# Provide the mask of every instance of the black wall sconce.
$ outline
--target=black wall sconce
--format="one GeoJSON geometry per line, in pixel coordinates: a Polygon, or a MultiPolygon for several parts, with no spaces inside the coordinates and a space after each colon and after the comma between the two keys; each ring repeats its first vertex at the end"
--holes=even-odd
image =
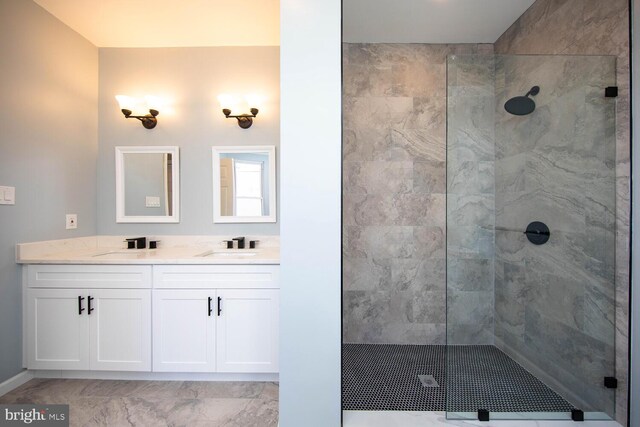
{"type": "Polygon", "coordinates": [[[243,104],[238,96],[224,94],[217,97],[222,107],[222,111],[226,118],[233,118],[237,120],[239,126],[243,129],[247,129],[251,127],[253,123],[253,119],[258,115],[259,110],[257,106],[260,102],[259,96],[253,95],[248,95],[244,97],[244,104],[249,106],[250,115],[246,113],[244,114],[232,115],[232,110],[240,104],[243,104]]]}
{"type": "Polygon", "coordinates": [[[231,115],[231,110],[226,108],[222,110],[226,118],[233,118],[237,119],[239,126],[244,129],[247,129],[251,127],[253,123],[253,118],[255,118],[259,111],[257,108],[251,108],[250,110],[251,114],[231,115]]]}
{"type": "Polygon", "coordinates": [[[135,99],[127,96],[121,95],[117,95],[116,98],[120,105],[122,114],[128,119],[131,118],[138,119],[146,129],[152,129],[156,127],[157,123],[157,116],[159,115],[159,111],[153,108],[149,108],[145,105],[144,109],[148,108],[149,114],[143,115],[133,115],[132,110],[135,106],[138,106],[142,103],[135,99]]]}

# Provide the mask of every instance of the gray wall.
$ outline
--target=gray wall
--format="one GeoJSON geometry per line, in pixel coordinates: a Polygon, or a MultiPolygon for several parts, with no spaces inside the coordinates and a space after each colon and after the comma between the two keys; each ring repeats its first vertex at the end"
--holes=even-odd
{"type": "Polygon", "coordinates": [[[0,324],[0,382],[18,373],[21,368],[21,308],[20,269],[15,263],[15,243],[52,239],[76,237],[95,234],[96,198],[98,49],[31,1],[17,0],[0,0],[0,91],[3,101],[0,107],[0,185],[16,186],[16,206],[0,206],[0,324]],[[78,230],[65,230],[65,213],[78,213],[78,230]]]}
{"type": "Polygon", "coordinates": [[[628,340],[629,264],[630,160],[630,107],[629,42],[629,13],[627,0],[537,0],[532,7],[501,36],[495,44],[496,53],[513,54],[562,54],[617,55],[617,84],[620,90],[616,108],[616,195],[616,333],[616,369],[619,386],[616,393],[617,419],[625,425],[627,410],[628,340]]]}
{"type": "Polygon", "coordinates": [[[215,145],[279,145],[279,47],[207,47],[203,48],[100,49],[98,196],[98,234],[138,234],[243,234],[254,235],[279,233],[279,224],[213,224],[212,192],[213,188],[211,147],[215,145]],[[181,206],[179,224],[115,224],[115,171],[114,146],[127,146],[178,145],[180,150],[181,206]],[[235,120],[225,119],[217,100],[218,95],[224,93],[246,94],[253,92],[264,94],[266,100],[251,128],[247,130],[241,129],[235,120]],[[125,120],[114,97],[118,94],[137,96],[152,95],[162,97],[168,105],[159,108],[158,125],[154,130],[147,130],[136,120],[125,120]]]}
{"type": "Polygon", "coordinates": [[[341,324],[340,320],[341,288],[340,284],[341,264],[340,244],[341,226],[340,172],[341,166],[341,59],[340,55],[341,19],[341,0],[281,0],[282,86],[282,148],[283,165],[282,203],[280,319],[280,398],[279,423],[281,427],[336,427],[341,425],[341,324]],[[307,161],[313,152],[313,162],[307,161]]]}
{"type": "MultiPolygon", "coordinates": [[[[493,52],[492,45],[359,44],[344,44],[343,109],[344,113],[343,188],[343,340],[352,343],[444,344],[446,339],[445,226],[446,209],[445,204],[446,104],[447,100],[446,55],[493,52]]],[[[463,325],[481,323],[474,331],[485,330],[477,339],[486,340],[492,336],[492,289],[481,291],[462,288],[452,301],[456,306],[458,331],[465,332],[463,325]],[[487,304],[475,310],[476,319],[466,316],[466,304],[487,304]]],[[[484,285],[491,287],[493,281],[487,280],[484,285]]],[[[466,208],[474,209],[472,202],[466,208]]]]}

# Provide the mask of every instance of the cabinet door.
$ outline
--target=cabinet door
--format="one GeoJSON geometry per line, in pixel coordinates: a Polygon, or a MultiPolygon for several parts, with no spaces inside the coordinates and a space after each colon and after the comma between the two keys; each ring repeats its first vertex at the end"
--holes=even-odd
{"type": "Polygon", "coordinates": [[[217,372],[278,372],[279,291],[271,289],[257,289],[235,290],[217,290],[221,308],[217,323],[217,372]]]}
{"type": "Polygon", "coordinates": [[[89,327],[86,308],[87,304],[86,298],[82,302],[82,306],[86,309],[80,314],[78,297],[86,297],[86,290],[80,289],[27,289],[27,296],[27,345],[28,358],[27,363],[29,369],[59,369],[82,370],[89,369],[89,327]]]}
{"type": "Polygon", "coordinates": [[[215,372],[215,324],[217,315],[216,290],[153,290],[153,370],[160,372],[215,372]]]}
{"type": "Polygon", "coordinates": [[[87,314],[90,321],[90,369],[95,370],[140,371],[151,371],[151,290],[96,289],[88,291],[89,298],[87,314]],[[89,302],[91,311],[89,312],[89,302]]]}

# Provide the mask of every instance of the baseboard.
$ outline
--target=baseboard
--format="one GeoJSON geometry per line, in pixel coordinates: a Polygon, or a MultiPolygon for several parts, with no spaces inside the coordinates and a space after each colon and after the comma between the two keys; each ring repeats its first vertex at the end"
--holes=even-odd
{"type": "Polygon", "coordinates": [[[23,371],[1,383],[0,384],[0,397],[8,393],[24,384],[30,380],[34,378],[33,373],[27,370],[23,370],[23,371]]]}
{"type": "Polygon", "coordinates": [[[157,372],[135,372],[113,371],[85,371],[63,370],[30,370],[29,372],[33,378],[89,379],[108,380],[144,380],[167,381],[231,381],[276,382],[280,381],[278,373],[191,373],[157,372]]]}

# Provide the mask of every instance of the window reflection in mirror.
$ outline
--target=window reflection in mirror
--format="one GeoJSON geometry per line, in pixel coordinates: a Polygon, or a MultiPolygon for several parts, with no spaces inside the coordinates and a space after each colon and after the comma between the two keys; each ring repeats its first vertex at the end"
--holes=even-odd
{"type": "Polygon", "coordinates": [[[275,222],[275,147],[214,147],[213,151],[214,169],[214,222],[275,222]]]}
{"type": "Polygon", "coordinates": [[[269,167],[267,154],[255,153],[226,153],[220,155],[220,165],[221,177],[220,182],[222,198],[221,203],[221,216],[240,216],[247,217],[268,215],[269,210],[268,199],[268,179],[269,167]]]}

